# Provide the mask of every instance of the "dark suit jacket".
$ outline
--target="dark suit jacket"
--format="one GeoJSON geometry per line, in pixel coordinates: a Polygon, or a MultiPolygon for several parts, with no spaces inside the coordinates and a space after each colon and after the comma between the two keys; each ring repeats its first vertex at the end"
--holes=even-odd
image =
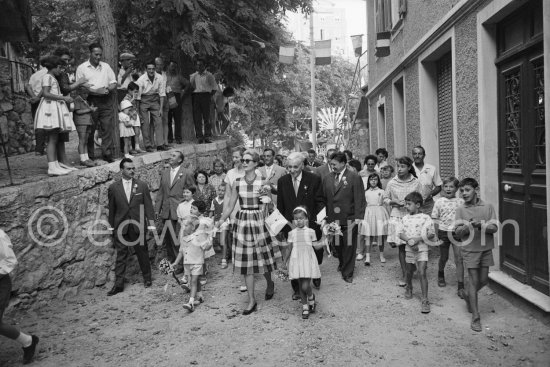
{"type": "MultiPolygon", "coordinates": [[[[151,196],[149,189],[146,183],[134,178],[132,181],[132,189],[129,203],[123,186],[122,180],[118,180],[109,186],[108,191],[109,219],[110,226],[115,229],[115,234],[121,222],[130,219],[139,222],[143,234],[146,228],[154,218],[154,214],[151,196]],[[143,211],[144,217],[140,219],[140,211],[143,211]]],[[[127,235],[130,225],[126,225],[123,229],[122,233],[127,235]]],[[[140,228],[135,228],[135,224],[130,224],[134,227],[135,233],[140,233],[140,228]]]]}
{"type": "MultiPolygon", "coordinates": [[[[302,178],[298,190],[298,195],[295,194],[291,175],[287,174],[281,177],[277,183],[278,194],[277,209],[290,223],[293,219],[292,212],[297,206],[302,205],[307,208],[309,216],[309,227],[317,231],[320,227],[316,222],[316,216],[325,206],[325,196],[324,198],[320,177],[310,172],[302,171],[302,178]]],[[[283,230],[286,234],[291,229],[288,225],[283,230]]]]}
{"type": "Polygon", "coordinates": [[[330,168],[329,170],[328,164],[323,164],[315,169],[314,173],[316,173],[322,180],[323,178],[323,177],[330,173],[330,168]]]}
{"type": "Polygon", "coordinates": [[[364,219],[364,215],[366,204],[363,181],[357,173],[353,172],[346,168],[343,175],[337,187],[334,183],[335,181],[332,175],[325,176],[323,183],[323,188],[326,199],[326,209],[329,223],[338,220],[341,225],[348,225],[348,220],[354,221],[356,219],[364,219]]]}
{"type": "Polygon", "coordinates": [[[192,173],[185,169],[182,165],[178,171],[171,185],[170,184],[170,169],[168,168],[164,169],[161,175],[161,179],[158,193],[157,193],[155,205],[155,210],[163,220],[169,219],[174,220],[178,220],[176,212],[177,207],[183,200],[183,190],[188,187],[196,185],[192,173]]]}

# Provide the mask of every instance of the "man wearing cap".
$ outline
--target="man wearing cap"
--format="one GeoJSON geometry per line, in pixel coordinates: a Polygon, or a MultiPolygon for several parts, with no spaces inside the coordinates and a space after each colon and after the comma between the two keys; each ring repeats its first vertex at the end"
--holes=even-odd
{"type": "Polygon", "coordinates": [[[127,88],[128,84],[132,81],[132,74],[134,71],[133,61],[136,57],[130,53],[122,53],[119,58],[121,65],[118,75],[117,80],[117,93],[119,102],[123,100],[127,93],[127,88]]]}

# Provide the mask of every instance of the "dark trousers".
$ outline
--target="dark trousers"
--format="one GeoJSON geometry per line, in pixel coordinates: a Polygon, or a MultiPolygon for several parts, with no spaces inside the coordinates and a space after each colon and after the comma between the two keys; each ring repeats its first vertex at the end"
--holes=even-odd
{"type": "MultiPolygon", "coordinates": [[[[115,246],[116,250],[115,277],[115,286],[122,288],[124,285],[124,275],[126,270],[127,262],[130,252],[130,247],[121,242],[117,235],[115,229],[115,246]]],[[[138,260],[139,265],[144,279],[144,281],[151,281],[151,268],[149,259],[148,248],[145,238],[145,230],[142,231],[143,240],[131,247],[133,248],[138,260]]],[[[140,236],[136,231],[133,226],[128,226],[128,233],[123,235],[122,236],[125,241],[132,242],[136,241],[140,236]]]]}
{"type": "Polygon", "coordinates": [[[175,140],[182,140],[182,93],[174,93],[177,103],[177,107],[169,110],[168,115],[168,140],[170,141],[175,140]],[[172,121],[174,121],[174,128],[172,128],[172,121]]]}
{"type": "Polygon", "coordinates": [[[335,237],[335,248],[341,270],[342,277],[345,278],[352,277],[354,272],[358,235],[358,225],[353,225],[349,231],[350,226],[345,225],[341,225],[342,234],[344,235],[335,237]]]}
{"type": "Polygon", "coordinates": [[[210,117],[210,108],[211,98],[212,98],[210,93],[192,93],[193,117],[196,136],[198,139],[209,138],[212,136],[212,133],[210,117]],[[204,126],[204,132],[202,131],[204,126]]]}
{"type": "Polygon", "coordinates": [[[178,221],[174,220],[166,219],[164,222],[164,226],[172,226],[175,236],[173,238],[169,229],[166,230],[163,242],[165,247],[168,259],[172,264],[177,257],[179,250],[176,245],[178,240],[177,238],[178,230],[178,221]]]}
{"type": "Polygon", "coordinates": [[[2,274],[0,277],[0,325],[2,322],[3,314],[9,303],[11,292],[12,286],[11,279],[9,274],[2,274]]]}
{"type": "Polygon", "coordinates": [[[95,155],[95,148],[94,135],[96,130],[100,130],[100,136],[102,140],[101,148],[103,157],[107,158],[112,157],[114,152],[113,149],[114,142],[113,137],[114,135],[115,121],[113,101],[113,96],[109,95],[105,96],[96,96],[90,95],[88,98],[88,102],[92,104],[98,108],[92,115],[93,122],[91,132],[88,138],[87,146],[88,154],[91,159],[97,158],[95,155]]]}
{"type": "MultiPolygon", "coordinates": [[[[35,152],[42,153],[45,151],[45,150],[47,135],[43,129],[35,129],[35,152]]],[[[38,107],[40,102],[36,102],[38,103],[31,104],[31,110],[33,121],[34,121],[38,107]]]]}

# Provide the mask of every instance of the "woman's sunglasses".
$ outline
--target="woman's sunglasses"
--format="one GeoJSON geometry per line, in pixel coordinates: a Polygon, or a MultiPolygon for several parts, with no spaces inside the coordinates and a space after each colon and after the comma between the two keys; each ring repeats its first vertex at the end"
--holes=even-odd
{"type": "Polygon", "coordinates": [[[244,163],[249,164],[250,162],[254,162],[254,160],[250,159],[240,159],[241,163],[244,163]]]}

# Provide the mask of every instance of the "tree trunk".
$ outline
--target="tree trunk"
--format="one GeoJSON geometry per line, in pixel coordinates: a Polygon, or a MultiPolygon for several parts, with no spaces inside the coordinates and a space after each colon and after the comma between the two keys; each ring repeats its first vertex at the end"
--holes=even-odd
{"type": "MultiPolygon", "coordinates": [[[[118,42],[114,18],[111,6],[110,0],[92,0],[100,37],[100,42],[103,48],[103,60],[111,66],[116,76],[118,72],[118,42]]],[[[114,130],[113,133],[113,157],[120,157],[120,139],[118,119],[118,102],[116,89],[109,95],[113,102],[114,120],[112,124],[114,130]]]]}

